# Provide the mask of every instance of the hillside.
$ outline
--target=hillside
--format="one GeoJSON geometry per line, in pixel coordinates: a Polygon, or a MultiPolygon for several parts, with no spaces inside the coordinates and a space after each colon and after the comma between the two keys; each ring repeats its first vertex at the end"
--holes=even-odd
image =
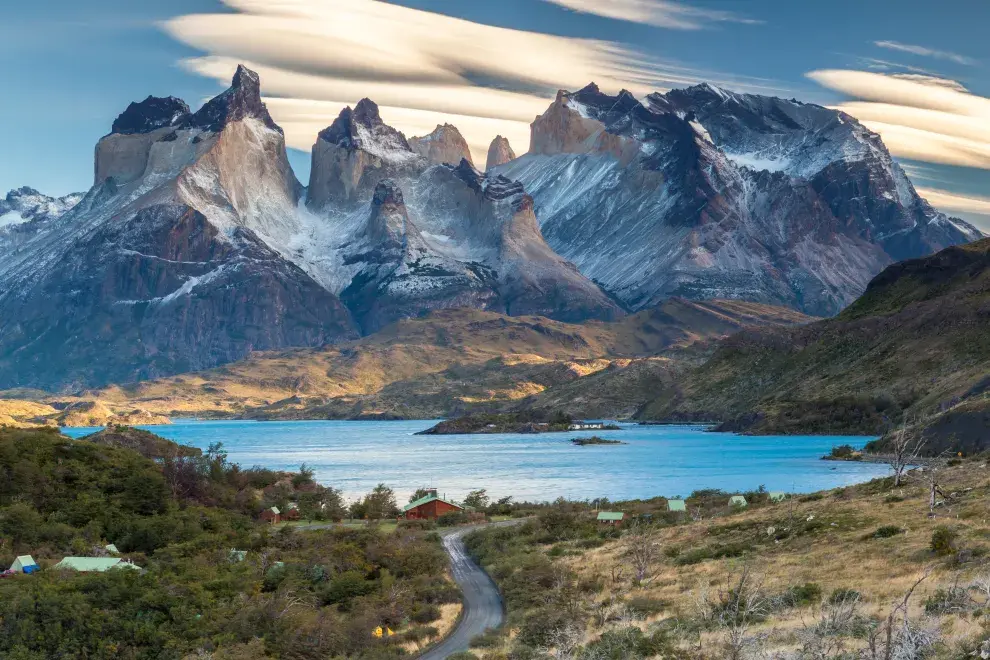
{"type": "Polygon", "coordinates": [[[661,395],[641,412],[642,419],[707,417],[727,420],[727,427],[753,432],[838,433],[877,434],[904,420],[919,425],[932,440],[932,450],[947,448],[969,451],[985,448],[990,400],[990,333],[986,332],[990,314],[990,240],[986,239],[965,246],[949,248],[931,257],[894,264],[873,280],[864,295],[836,318],[794,328],[767,328],[743,332],[723,342],[710,360],[661,395]]]}
{"type": "Polygon", "coordinates": [[[535,517],[515,528],[482,530],[467,539],[468,548],[488,570],[505,594],[508,617],[506,628],[476,640],[473,652],[480,659],[535,657],[534,650],[549,647],[569,649],[571,658],[642,660],[649,658],[704,660],[775,658],[783,660],[958,660],[984,657],[977,649],[987,652],[988,567],[985,560],[990,532],[985,513],[990,500],[984,456],[939,469],[937,481],[946,495],[929,508],[928,472],[913,472],[905,484],[895,489],[892,477],[834,490],[791,497],[776,503],[761,489],[746,493],[747,508],[728,506],[729,493],[705,490],[686,495],[684,512],[668,512],[666,498],[606,504],[608,511],[625,513],[624,524],[618,528],[596,522],[596,513],[587,502],[558,502],[533,511],[535,517]]]}
{"type": "MultiPolygon", "coordinates": [[[[628,374],[666,374],[683,363],[703,343],[748,327],[808,322],[809,318],[792,310],[736,301],[693,302],[674,298],[658,308],[610,322],[563,323],[540,317],[513,317],[471,309],[441,310],[420,318],[401,320],[362,340],[316,349],[296,349],[275,353],[257,353],[240,362],[209,371],[86,392],[69,397],[40,397],[41,401],[62,407],[73,402],[97,400],[118,408],[138,408],[158,415],[216,417],[241,416],[284,419],[385,417],[432,418],[478,407],[555,405],[556,389],[597,374],[628,374]]],[[[600,393],[615,403],[604,403],[593,385],[586,396],[588,409],[626,417],[648,400],[648,389],[635,395],[635,399],[614,397],[615,391],[600,393]]]]}
{"type": "Polygon", "coordinates": [[[0,657],[14,659],[67,658],[169,660],[188,658],[242,659],[355,658],[382,660],[404,657],[439,636],[460,610],[458,589],[445,574],[447,561],[438,539],[405,527],[388,534],[372,526],[360,529],[329,528],[309,531],[273,527],[257,519],[262,508],[296,503],[306,517],[341,517],[343,502],[338,492],[315,484],[309,473],[283,473],[260,468],[243,469],[228,462],[221,446],[202,454],[144,432],[118,428],[76,441],[51,430],[0,430],[0,560],[4,570],[20,555],[31,555],[42,570],[28,575],[4,575],[0,581],[0,657]],[[121,559],[134,568],[82,573],[54,568],[66,556],[121,559]],[[369,632],[379,625],[389,626],[397,634],[378,641],[369,632]]]}

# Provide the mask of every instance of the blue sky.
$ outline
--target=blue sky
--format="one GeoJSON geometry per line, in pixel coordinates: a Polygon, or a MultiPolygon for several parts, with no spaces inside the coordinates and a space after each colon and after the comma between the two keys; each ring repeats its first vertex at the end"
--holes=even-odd
{"type": "Polygon", "coordinates": [[[93,146],[129,102],[151,95],[178,95],[194,106],[222,89],[236,62],[243,61],[259,70],[274,116],[285,129],[300,179],[307,177],[307,147],[343,106],[368,95],[380,103],[386,120],[411,134],[424,133],[441,120],[458,124],[477,153],[498,132],[509,136],[517,152],[525,151],[526,124],[550,102],[557,87],[574,88],[594,80],[608,91],[626,87],[638,94],[707,80],[731,89],[771,94],[842,107],[881,134],[925,195],[940,208],[990,227],[990,57],[985,31],[990,22],[990,2],[951,0],[935,3],[916,0],[748,0],[669,1],[657,0],[405,0],[388,3],[371,0],[281,0],[277,14],[266,0],[178,0],[136,3],[131,0],[50,0],[6,9],[0,28],[0,87],[5,93],[0,109],[0,190],[27,184],[54,195],[88,188],[92,174],[93,146]]]}

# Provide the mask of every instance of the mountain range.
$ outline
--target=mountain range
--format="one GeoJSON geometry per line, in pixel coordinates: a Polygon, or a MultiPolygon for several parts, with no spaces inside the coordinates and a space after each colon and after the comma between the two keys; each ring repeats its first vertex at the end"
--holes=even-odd
{"type": "Polygon", "coordinates": [[[375,103],[367,99],[348,109],[314,139],[310,181],[303,187],[289,166],[283,134],[262,102],[259,76],[239,66],[230,88],[194,112],[180,99],[150,97],[125,109],[96,147],[94,186],[86,193],[53,200],[25,187],[0,200],[0,386],[67,390],[143,380],[215,367],[263,350],[320,346],[355,340],[400,320],[452,308],[473,308],[512,316],[537,315],[564,322],[614,321],[674,297],[738,299],[787,306],[816,315],[832,315],[856,298],[883,267],[898,259],[922,256],[980,236],[973,227],[937,212],[921,199],[876,135],[842,112],[780,99],[735,94],[707,85],[637,99],[627,92],[608,97],[592,85],[574,94],[563,92],[533,125],[530,151],[518,159],[503,137],[493,141],[484,173],[474,167],[466,143],[455,127],[446,124],[425,137],[409,139],[384,122],[375,103]]]}

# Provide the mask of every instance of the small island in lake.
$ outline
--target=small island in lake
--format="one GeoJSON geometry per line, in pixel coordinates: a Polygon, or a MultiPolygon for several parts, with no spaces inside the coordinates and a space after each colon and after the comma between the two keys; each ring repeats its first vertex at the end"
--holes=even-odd
{"type": "Polygon", "coordinates": [[[589,438],[575,438],[571,439],[572,443],[577,446],[600,445],[621,445],[628,444],[621,441],[602,438],[598,436],[593,436],[589,438]]]}
{"type": "Polygon", "coordinates": [[[417,435],[501,434],[510,433],[534,434],[592,430],[621,430],[619,426],[600,422],[587,422],[575,420],[569,415],[561,412],[549,413],[545,411],[524,411],[515,413],[486,413],[469,415],[444,421],[431,428],[421,432],[417,435]]]}

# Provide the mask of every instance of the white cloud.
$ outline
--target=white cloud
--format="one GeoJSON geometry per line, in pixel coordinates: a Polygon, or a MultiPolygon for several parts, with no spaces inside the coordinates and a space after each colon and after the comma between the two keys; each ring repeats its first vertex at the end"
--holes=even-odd
{"type": "Polygon", "coordinates": [[[907,44],[895,41],[882,40],[873,42],[876,46],[890,50],[921,56],[950,61],[964,65],[974,65],[975,61],[969,57],[955,53],[912,44],[907,44]]]}
{"type": "Polygon", "coordinates": [[[591,14],[613,19],[672,29],[691,30],[703,29],[707,24],[717,22],[730,22],[756,24],[762,22],[745,18],[730,12],[702,9],[666,0],[545,0],[554,4],[582,13],[591,14]]]}
{"type": "Polygon", "coordinates": [[[926,162],[990,169],[990,99],[970,93],[961,85],[953,81],[927,76],[888,75],[871,72],[843,70],[823,70],[809,73],[808,77],[829,88],[859,100],[842,103],[839,108],[862,121],[866,126],[880,134],[893,155],[926,162]]]}
{"type": "Polygon", "coordinates": [[[206,54],[182,62],[190,70],[226,84],[238,62],[259,71],[274,116],[286,128],[290,145],[308,150],[318,131],[328,125],[344,107],[367,97],[382,105],[387,119],[409,135],[429,133],[438,122],[456,124],[471,145],[476,158],[483,162],[489,142],[498,132],[509,137],[517,153],[528,150],[529,123],[549,106],[558,88],[577,89],[593,81],[613,93],[624,87],[637,95],[707,80],[747,90],[782,91],[766,79],[734,79],[663,62],[614,42],[573,38],[495,27],[374,0],[222,0],[234,13],[184,15],[165,22],[165,30],[178,40],[206,54]]]}
{"type": "Polygon", "coordinates": [[[942,189],[918,187],[917,192],[935,207],[949,215],[962,218],[982,231],[986,235],[990,235],[990,198],[975,195],[963,194],[942,189]]]}

